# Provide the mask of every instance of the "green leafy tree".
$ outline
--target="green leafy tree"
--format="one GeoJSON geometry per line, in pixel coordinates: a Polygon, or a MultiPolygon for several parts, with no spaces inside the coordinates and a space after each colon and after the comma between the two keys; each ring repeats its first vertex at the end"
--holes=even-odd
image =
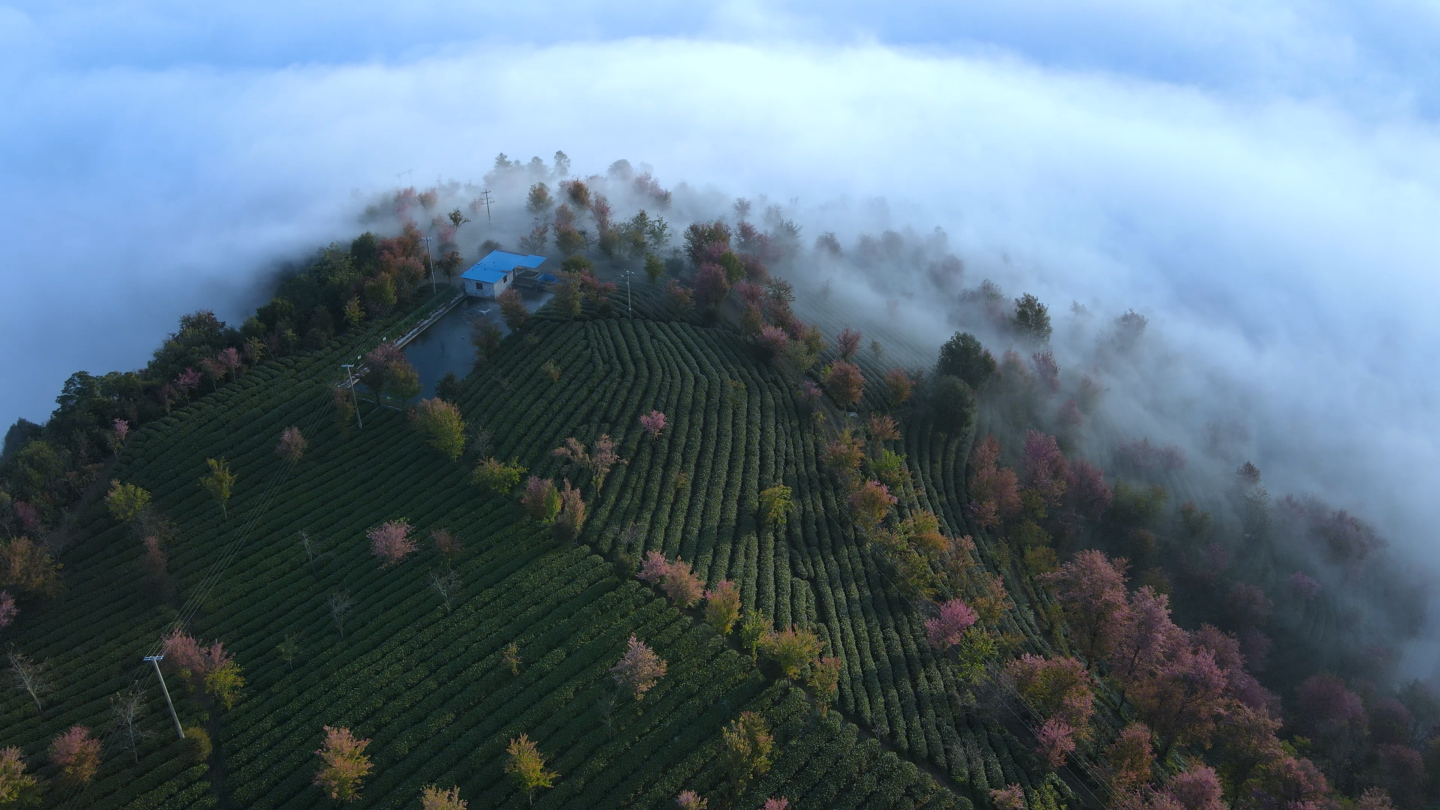
{"type": "Polygon", "coordinates": [[[216,698],[227,711],[232,708],[240,690],[244,686],[245,682],[239,666],[233,659],[227,661],[219,667],[207,673],[204,678],[204,687],[206,692],[216,698]]]}
{"type": "Polygon", "coordinates": [[[535,790],[552,787],[558,774],[546,769],[545,759],[533,741],[529,740],[527,734],[523,733],[518,737],[511,740],[507,748],[508,759],[504,771],[510,773],[518,787],[526,793],[528,802],[532,804],[535,790]]]}
{"type": "Polygon", "coordinates": [[[941,347],[936,369],[937,375],[947,375],[958,378],[971,387],[978,390],[996,374],[997,366],[995,358],[972,333],[957,332],[941,347]]]}
{"type": "Polygon", "coordinates": [[[519,291],[512,287],[502,292],[497,298],[503,317],[509,329],[513,332],[518,332],[528,324],[531,316],[519,291]]]}
{"type": "Polygon", "coordinates": [[[122,523],[129,523],[142,513],[149,505],[152,496],[148,491],[134,484],[122,484],[117,480],[112,480],[110,490],[105,499],[107,506],[114,517],[122,523]]]}
{"type": "Polygon", "coordinates": [[[486,487],[502,495],[510,495],[528,470],[514,459],[509,464],[492,457],[479,462],[471,480],[478,485],[486,487]]]}
{"type": "Polygon", "coordinates": [[[234,485],[237,479],[236,475],[230,471],[228,460],[207,458],[206,462],[210,471],[208,475],[202,477],[199,483],[202,489],[211,495],[222,508],[224,519],[228,521],[228,501],[232,494],[234,485]]]}
{"type": "Polygon", "coordinates": [[[26,767],[21,749],[12,746],[0,750],[0,804],[18,806],[37,803],[39,799],[39,785],[38,778],[32,774],[26,773],[26,767]]]}
{"type": "Polygon", "coordinates": [[[828,708],[838,692],[838,683],[843,664],[839,658],[831,656],[818,658],[814,661],[806,674],[806,683],[815,693],[816,699],[820,707],[822,717],[828,713],[828,708]]]}
{"type": "Polygon", "coordinates": [[[411,413],[411,419],[426,438],[427,443],[452,461],[458,459],[463,452],[466,439],[466,425],[455,405],[442,399],[422,399],[411,413]]]}
{"type": "Polygon", "coordinates": [[[763,716],[755,712],[744,711],[722,731],[721,761],[724,768],[735,784],[738,794],[753,777],[767,773],[771,769],[774,746],[774,739],[763,716]]]}
{"type": "Polygon", "coordinates": [[[871,479],[850,494],[849,503],[852,516],[862,533],[867,536],[872,535],[889,514],[894,505],[898,502],[898,498],[891,494],[887,485],[871,479]]]}
{"type": "Polygon", "coordinates": [[[207,731],[199,726],[188,726],[183,728],[184,744],[190,755],[191,762],[195,764],[203,764],[208,760],[213,750],[213,743],[207,731]]]}
{"type": "Polygon", "coordinates": [[[541,216],[548,212],[553,205],[554,201],[547,184],[540,182],[531,186],[527,196],[527,211],[536,216],[541,216]]]}
{"type": "Polygon", "coordinates": [[[753,664],[756,659],[758,650],[762,642],[771,629],[770,622],[757,612],[753,610],[746,610],[744,614],[739,633],[742,647],[750,652],[753,664]]]}
{"type": "Polygon", "coordinates": [[[728,635],[740,616],[741,610],[741,599],[739,590],[733,581],[727,580],[719,581],[714,589],[707,590],[704,595],[706,601],[704,612],[706,622],[721,635],[728,635]]]}
{"type": "Polygon", "coordinates": [[[760,646],[762,652],[779,665],[787,678],[798,679],[803,669],[818,656],[825,645],[813,631],[793,627],[778,633],[769,633],[762,640],[760,646]]]}
{"type": "Polygon", "coordinates": [[[942,374],[932,379],[927,387],[928,400],[934,412],[936,424],[939,429],[950,434],[963,434],[969,432],[973,427],[977,412],[977,402],[974,389],[961,378],[946,374],[942,374]]]}
{"type": "Polygon", "coordinates": [[[56,561],[47,549],[34,543],[29,537],[23,535],[0,544],[0,587],[17,589],[31,596],[54,597],[64,590],[64,584],[59,571],[64,567],[56,561]]]}
{"type": "Polygon", "coordinates": [[[653,253],[646,253],[644,261],[644,271],[648,279],[652,283],[658,283],[665,274],[665,265],[663,261],[653,253]]]}
{"type": "Polygon", "coordinates": [[[1052,329],[1047,307],[1038,300],[1034,295],[1027,293],[1020,298],[1015,300],[1015,311],[1012,321],[1015,328],[1022,333],[1042,342],[1048,341],[1052,333],[1052,329]]]}
{"type": "Polygon", "coordinates": [[[791,489],[787,485],[777,484],[760,492],[760,507],[761,513],[766,523],[773,526],[778,524],[780,520],[793,511],[794,507],[791,489]]]}
{"type": "Polygon", "coordinates": [[[447,372],[436,384],[435,392],[436,398],[458,405],[462,390],[460,380],[454,372],[447,372]]]}
{"type": "Polygon", "coordinates": [[[499,352],[503,344],[503,336],[498,326],[484,318],[476,318],[471,321],[470,337],[471,343],[476,352],[476,360],[477,364],[489,361],[499,352]]]}

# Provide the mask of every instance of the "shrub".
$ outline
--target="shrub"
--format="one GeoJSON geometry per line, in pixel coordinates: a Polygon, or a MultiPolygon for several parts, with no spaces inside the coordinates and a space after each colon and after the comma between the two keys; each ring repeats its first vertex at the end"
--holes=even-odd
{"type": "Polygon", "coordinates": [[[183,729],[185,744],[193,762],[200,764],[205,762],[210,756],[213,749],[211,739],[208,733],[204,728],[197,726],[188,726],[183,729]]]}

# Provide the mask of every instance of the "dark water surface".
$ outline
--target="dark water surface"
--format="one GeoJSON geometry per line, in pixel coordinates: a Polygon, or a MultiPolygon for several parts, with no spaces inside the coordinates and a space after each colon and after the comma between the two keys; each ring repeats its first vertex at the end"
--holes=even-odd
{"type": "MultiPolygon", "coordinates": [[[[405,354],[419,374],[422,385],[422,397],[433,397],[436,383],[449,371],[462,378],[468,375],[474,367],[475,351],[470,341],[470,321],[474,318],[486,319],[497,326],[503,335],[509,334],[497,303],[491,299],[468,298],[405,347],[405,354]]],[[[527,307],[533,312],[549,300],[551,294],[522,291],[527,307]]]]}

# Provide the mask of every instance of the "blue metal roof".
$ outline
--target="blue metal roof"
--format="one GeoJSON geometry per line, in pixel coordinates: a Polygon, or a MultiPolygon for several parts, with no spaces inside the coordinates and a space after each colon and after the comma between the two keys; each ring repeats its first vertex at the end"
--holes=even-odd
{"type": "Polygon", "coordinates": [[[463,274],[462,279],[491,283],[496,283],[517,268],[535,268],[545,261],[545,257],[533,255],[522,255],[496,250],[488,254],[463,274]]]}

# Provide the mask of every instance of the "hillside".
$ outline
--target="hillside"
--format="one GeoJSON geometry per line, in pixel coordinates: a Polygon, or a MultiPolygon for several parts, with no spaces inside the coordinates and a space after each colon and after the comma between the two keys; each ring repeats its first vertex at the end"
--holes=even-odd
{"type": "MultiPolygon", "coordinates": [[[[815,422],[799,415],[783,380],[725,330],[667,320],[610,318],[573,322],[541,321],[466,383],[459,403],[466,420],[492,432],[497,458],[516,457],[536,471],[559,472],[550,451],[568,436],[614,435],[625,460],[592,501],[581,548],[556,543],[513,502],[470,484],[467,470],[432,451],[397,411],[364,409],[364,431],[343,430],[330,413],[334,362],[350,348],[263,364],[215,393],[132,436],[111,476],[146,487],[179,530],[166,549],[191,633],[232,649],[248,679],[238,705],[227,714],[171,684],[185,724],[210,722],[217,750],[208,766],[184,767],[150,671],[134,669],[176,615],[143,577],[139,542],[97,506],[87,512],[90,536],[66,553],[68,593],[24,616],[9,637],[30,656],[47,661],[56,689],[41,720],[23,691],[5,692],[0,738],[31,752],[72,723],[108,728],[109,697],[138,674],[151,700],[139,764],[112,738],[97,782],[69,799],[92,807],[310,807],[322,798],[310,783],[322,725],[347,725],[372,742],[376,768],[360,806],[409,807],[424,784],[457,784],[476,807],[524,803],[501,771],[505,741],[523,731],[537,741],[561,779],[536,799],[539,806],[666,806],[682,788],[713,792],[722,780],[714,763],[720,728],[744,709],[764,712],[783,739],[774,769],[736,807],[784,794],[797,807],[955,805],[1009,782],[1043,785],[1029,753],[1007,733],[956,703],[957,683],[925,648],[921,618],[888,584],[835,505],[843,495],[820,471],[815,422]],[[886,754],[833,713],[826,721],[699,623],[605,562],[654,549],[692,561],[708,583],[727,577],[740,583],[743,601],[781,626],[810,625],[845,662],[837,707],[900,752],[886,754]],[[466,543],[457,571],[464,589],[449,616],[425,581],[438,560],[430,546],[393,569],[380,569],[363,538],[367,527],[399,516],[421,530],[446,527],[466,543]],[[631,632],[650,642],[672,668],[638,715],[618,707],[607,730],[601,707],[610,668],[631,632]],[[794,487],[798,510],[781,533],[756,524],[757,488],[782,480],[794,487]],[[224,456],[239,477],[227,520],[197,484],[208,458],[224,456]],[[272,452],[279,433],[300,425],[310,448],[293,467],[272,452]],[[340,640],[324,601],[334,591],[347,590],[356,604],[340,640]],[[670,414],[674,426],[654,441],[644,436],[636,417],[654,407],[670,414]],[[968,795],[956,798],[904,757],[954,779],[968,795]],[[525,664],[517,677],[500,664],[501,649],[515,641],[525,664]],[[290,672],[274,648],[294,632],[300,651],[290,672]],[[305,531],[321,552],[308,563],[300,532],[305,531]],[[541,367],[548,361],[560,366],[558,384],[541,367]]],[[[943,510],[969,437],[934,442],[911,440],[943,510]]]]}
{"type": "MultiPolygon", "coordinates": [[[[437,338],[430,354],[473,369],[425,381],[395,339],[429,322],[454,292],[429,290],[424,232],[408,215],[437,207],[441,192],[405,189],[366,216],[395,218],[400,234],[331,245],[281,280],[274,298],[236,329],[204,311],[185,316],[143,370],[72,375],[45,425],[16,422],[0,455],[0,619],[17,688],[0,696],[0,801],[34,799],[50,807],[314,807],[336,797],[366,807],[413,807],[428,786],[455,790],[474,806],[755,808],[902,807],[1231,810],[1413,810],[1439,791],[1440,699],[1425,681],[1399,682],[1395,656],[1424,626],[1426,589],[1366,523],[1315,498],[1274,498],[1219,425],[1200,458],[1144,435],[1101,399],[1143,355],[1146,319],[1132,311],[1086,334],[1073,322],[1062,355],[1085,360],[1062,370],[1051,347],[1052,317],[1033,294],[1008,300],[991,281],[953,295],[951,321],[987,336],[958,331],[938,348],[917,344],[893,299],[884,318],[864,314],[874,298],[832,295],[830,273],[870,273],[879,244],[952,282],[964,267],[896,233],[861,237],[849,259],[832,233],[803,249],[798,227],[771,205],[764,234],[743,217],[692,222],[672,250],[668,223],[643,211],[617,222],[596,178],[561,182],[566,201],[519,242],[544,251],[553,224],[559,275],[545,296],[506,291],[492,320],[460,321],[470,347],[437,338]],[[186,739],[177,740],[147,656],[161,652],[186,739]],[[577,210],[600,228],[595,264],[577,210]],[[360,362],[354,388],[339,364],[360,362]]],[[[461,266],[452,225],[465,219],[459,208],[436,220],[447,276],[461,266]]],[[[636,177],[640,193],[663,210],[671,195],[636,177]]],[[[527,194],[541,212],[554,204],[540,181],[527,194]]],[[[497,162],[498,181],[531,182],[497,162]]],[[[432,795],[426,810],[456,810],[432,795]]]]}

